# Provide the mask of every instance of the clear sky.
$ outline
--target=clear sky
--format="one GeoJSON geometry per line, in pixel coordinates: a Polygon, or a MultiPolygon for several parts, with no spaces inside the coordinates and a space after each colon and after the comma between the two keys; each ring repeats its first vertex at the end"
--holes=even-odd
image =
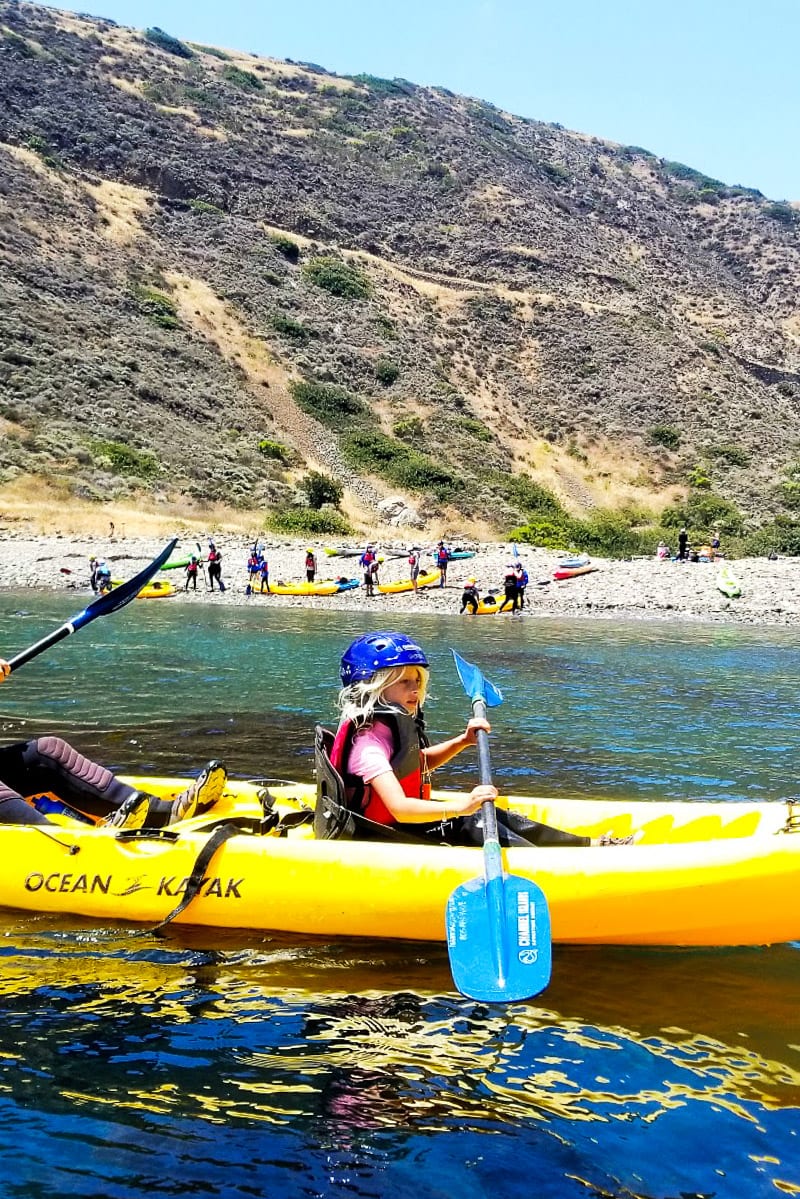
{"type": "Polygon", "coordinates": [[[55,6],[107,17],[138,28],[156,25],[179,38],[319,64],[342,74],[363,72],[448,87],[453,91],[490,101],[514,113],[645,148],[727,182],[758,188],[773,199],[800,199],[800,0],[402,0],[187,0],[63,0],[55,6]]]}

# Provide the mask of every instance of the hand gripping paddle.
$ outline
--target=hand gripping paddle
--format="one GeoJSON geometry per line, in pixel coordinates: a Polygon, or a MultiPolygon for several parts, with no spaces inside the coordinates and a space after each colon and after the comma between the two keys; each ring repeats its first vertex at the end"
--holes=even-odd
{"type": "MultiPolygon", "coordinates": [[[[504,871],[494,802],[490,799],[482,804],[484,875],[470,880],[456,888],[449,897],[446,912],[446,933],[453,979],[459,991],[472,998],[486,1002],[510,1002],[530,998],[548,986],[551,970],[551,942],[549,914],[545,895],[535,883],[516,875],[506,875],[504,871]]],[[[460,680],[472,702],[473,715],[485,719],[487,707],[499,705],[503,698],[499,690],[483,677],[480,671],[452,650],[460,680]]],[[[492,785],[491,766],[487,732],[478,729],[477,739],[480,784],[492,785]]]]}

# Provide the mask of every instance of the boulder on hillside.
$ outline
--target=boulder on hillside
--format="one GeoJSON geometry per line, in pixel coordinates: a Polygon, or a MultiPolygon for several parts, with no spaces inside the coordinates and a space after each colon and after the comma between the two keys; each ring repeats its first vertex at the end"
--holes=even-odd
{"type": "Polygon", "coordinates": [[[377,509],[388,523],[398,527],[414,527],[419,528],[423,527],[423,523],[418,512],[408,504],[402,496],[388,497],[377,504],[377,509]]]}

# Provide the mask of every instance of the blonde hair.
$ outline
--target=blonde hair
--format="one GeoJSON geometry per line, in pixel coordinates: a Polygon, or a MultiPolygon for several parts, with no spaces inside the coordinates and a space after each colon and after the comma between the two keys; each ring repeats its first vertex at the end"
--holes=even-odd
{"type": "MultiPolygon", "coordinates": [[[[420,679],[419,692],[419,706],[423,707],[429,678],[429,670],[421,666],[398,666],[380,669],[368,680],[359,681],[341,689],[336,703],[344,720],[349,720],[359,727],[372,724],[376,707],[384,703],[383,696],[386,690],[401,679],[407,670],[417,670],[420,679]]],[[[386,707],[395,708],[399,712],[405,711],[398,705],[387,704],[386,707]]]]}

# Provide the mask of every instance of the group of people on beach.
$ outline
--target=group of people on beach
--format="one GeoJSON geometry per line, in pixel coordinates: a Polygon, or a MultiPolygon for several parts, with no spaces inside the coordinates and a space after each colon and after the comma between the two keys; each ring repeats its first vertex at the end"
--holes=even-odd
{"type": "MultiPolygon", "coordinates": [[[[523,564],[519,560],[507,565],[503,580],[504,599],[497,606],[497,612],[503,612],[510,603],[512,614],[521,613],[525,604],[525,594],[529,581],[529,575],[523,564]]],[[[460,615],[469,610],[469,614],[474,615],[478,613],[481,601],[481,596],[475,578],[469,578],[462,593],[460,615]]],[[[492,606],[498,602],[494,593],[488,593],[483,596],[483,605],[492,606]]]]}
{"type": "Polygon", "coordinates": [[[215,584],[220,592],[225,592],[225,585],[221,579],[222,563],[222,554],[213,541],[209,539],[207,556],[205,563],[200,555],[200,547],[198,543],[198,555],[191,555],[185,569],[185,583],[184,590],[188,592],[190,584],[195,592],[197,589],[197,579],[201,570],[206,583],[206,588],[213,592],[215,584]]]}
{"type": "Polygon", "coordinates": [[[718,557],[722,557],[719,532],[715,530],[708,539],[708,543],[700,547],[694,547],[689,544],[689,537],[685,526],[679,529],[677,554],[673,556],[670,546],[661,539],[656,549],[656,557],[658,561],[699,562],[714,562],[718,557]]]}

